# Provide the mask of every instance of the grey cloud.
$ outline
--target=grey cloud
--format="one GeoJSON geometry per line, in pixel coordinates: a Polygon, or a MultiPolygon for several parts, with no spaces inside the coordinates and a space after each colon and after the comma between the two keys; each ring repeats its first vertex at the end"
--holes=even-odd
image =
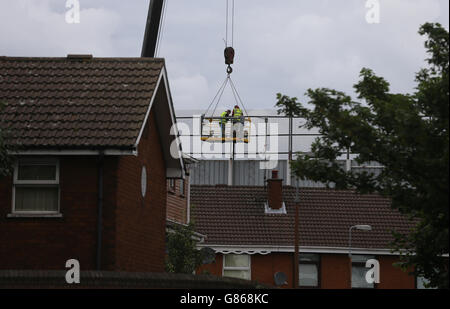
{"type": "MultiPolygon", "coordinates": [[[[425,56],[422,39],[417,33],[419,26],[425,22],[440,22],[448,29],[448,0],[381,0],[381,24],[371,26],[365,22],[365,0],[332,1],[328,0],[303,1],[293,0],[272,1],[266,0],[235,0],[236,8],[235,48],[237,53],[233,78],[248,108],[273,108],[277,91],[302,98],[306,89],[327,86],[351,93],[353,84],[357,81],[359,71],[363,66],[371,68],[391,82],[392,90],[400,92],[412,92],[414,87],[414,75],[424,63],[425,56]]],[[[80,25],[69,25],[65,23],[65,0],[0,0],[0,55],[17,56],[63,56],[69,53],[91,53],[95,56],[139,56],[142,42],[149,0],[80,0],[82,12],[80,25]]],[[[206,108],[225,77],[223,54],[225,31],[225,0],[168,0],[166,20],[159,55],[166,58],[173,97],[177,109],[206,108]]],[[[232,104],[231,93],[226,93],[222,107],[232,104]]]]}

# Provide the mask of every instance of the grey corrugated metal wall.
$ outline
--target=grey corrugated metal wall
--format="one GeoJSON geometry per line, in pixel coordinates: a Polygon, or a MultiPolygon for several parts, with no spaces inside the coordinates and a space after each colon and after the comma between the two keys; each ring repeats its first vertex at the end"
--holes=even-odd
{"type": "MultiPolygon", "coordinates": [[[[191,167],[191,176],[190,180],[193,185],[228,185],[228,167],[229,161],[225,160],[203,160],[205,161],[200,161],[191,167]]],[[[263,186],[265,177],[270,178],[271,176],[271,171],[260,169],[260,163],[263,161],[247,160],[239,161],[234,162],[234,178],[233,184],[237,186],[263,186]]],[[[285,180],[287,176],[287,160],[278,161],[278,166],[273,169],[279,170],[279,177],[285,180]]],[[[325,186],[322,184],[307,180],[305,181],[299,180],[299,187],[323,187],[325,186]]],[[[295,178],[291,176],[291,184],[295,186],[295,178]]]]}
{"type": "MultiPolygon", "coordinates": [[[[204,160],[194,164],[191,168],[191,184],[196,185],[228,185],[228,160],[204,160]]],[[[237,186],[263,186],[265,177],[270,179],[271,175],[271,171],[260,169],[260,163],[264,161],[248,160],[238,160],[234,162],[234,178],[233,184],[237,186]]],[[[371,162],[366,166],[357,166],[356,162],[352,162],[352,170],[356,173],[364,171],[378,175],[382,170],[377,162],[371,162]]],[[[279,177],[286,180],[288,163],[287,160],[280,160],[274,169],[279,170],[279,177]]],[[[299,187],[312,188],[318,188],[325,187],[324,184],[315,182],[308,180],[299,180],[299,187]]],[[[297,186],[295,177],[291,177],[291,185],[297,186]]],[[[345,161],[342,161],[342,167],[345,168],[345,161]]]]}
{"type": "MultiPolygon", "coordinates": [[[[261,161],[235,161],[234,172],[234,179],[233,183],[236,185],[245,186],[263,186],[265,177],[270,179],[271,175],[271,171],[260,169],[260,165],[261,161]]],[[[274,169],[279,170],[279,178],[286,179],[286,173],[287,161],[278,161],[278,165],[274,169]]]]}
{"type": "Polygon", "coordinates": [[[191,173],[190,180],[191,184],[198,185],[209,185],[228,184],[228,161],[218,160],[203,160],[191,166],[190,173],[191,173]]]}

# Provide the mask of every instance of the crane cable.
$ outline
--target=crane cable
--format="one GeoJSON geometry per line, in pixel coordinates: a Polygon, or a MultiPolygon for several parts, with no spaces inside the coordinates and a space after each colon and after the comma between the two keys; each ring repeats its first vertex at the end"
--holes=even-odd
{"type": "Polygon", "coordinates": [[[234,50],[234,19],[235,13],[234,15],[235,9],[234,0],[226,0],[226,29],[225,48],[224,53],[225,59],[225,63],[227,66],[227,73],[230,74],[234,71],[233,70],[231,66],[234,62],[235,51],[234,50]],[[229,45],[229,30],[230,28],[229,24],[230,20],[229,14],[230,16],[230,5],[229,1],[231,1],[231,45],[229,45]]]}
{"type": "Polygon", "coordinates": [[[227,77],[220,87],[218,91],[214,97],[212,101],[205,112],[204,115],[208,115],[207,114],[213,104],[216,100],[218,97],[218,99],[213,112],[211,116],[214,116],[214,113],[217,108],[218,103],[219,103],[225,88],[228,82],[228,77],[227,77]],[[220,93],[220,97],[219,95],[220,93]]]}
{"type": "Polygon", "coordinates": [[[234,47],[234,24],[235,8],[235,4],[234,0],[226,0],[226,36],[225,43],[226,47],[234,47]],[[228,38],[229,38],[228,34],[230,17],[229,16],[230,11],[229,6],[229,1],[231,1],[231,44],[232,45],[228,46],[228,38]]]}
{"type": "Polygon", "coordinates": [[[225,50],[225,63],[228,65],[227,70],[227,76],[225,80],[220,87],[206,111],[203,115],[207,115],[215,101],[216,103],[212,112],[211,117],[214,117],[214,114],[223,95],[225,89],[229,82],[236,104],[242,106],[246,114],[248,115],[248,113],[236,87],[231,77],[232,70],[231,65],[234,61],[234,34],[235,6],[235,0],[226,0],[226,25],[225,50]],[[229,41],[230,15],[230,1],[231,1],[231,46],[228,45],[229,41]],[[227,50],[231,54],[227,54],[227,50]]]}
{"type": "Polygon", "coordinates": [[[212,112],[211,117],[214,117],[215,112],[222,97],[226,87],[229,83],[232,91],[233,96],[236,104],[242,106],[244,110],[245,114],[249,115],[249,114],[241,97],[232,79],[231,78],[230,74],[228,74],[225,80],[220,87],[218,91],[214,97],[204,114],[206,116],[213,105],[215,101],[216,103],[212,112]]]}

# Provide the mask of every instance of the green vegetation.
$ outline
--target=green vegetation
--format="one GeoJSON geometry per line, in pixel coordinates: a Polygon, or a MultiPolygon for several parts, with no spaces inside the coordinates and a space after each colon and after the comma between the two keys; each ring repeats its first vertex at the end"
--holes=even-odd
{"type": "Polygon", "coordinates": [[[194,224],[190,224],[186,226],[177,225],[174,232],[167,235],[167,244],[168,254],[166,260],[166,272],[177,273],[192,274],[202,263],[202,259],[201,252],[195,248],[197,242],[194,237],[194,224]]]}
{"type": "Polygon", "coordinates": [[[391,199],[393,208],[398,210],[419,222],[414,231],[408,235],[395,234],[396,240],[391,249],[403,248],[409,250],[400,265],[404,268],[412,267],[416,275],[429,279],[431,287],[448,288],[448,256],[445,260],[442,256],[449,253],[449,133],[449,32],[439,24],[426,23],[420,29],[419,34],[428,36],[425,45],[429,56],[428,67],[421,70],[416,76],[417,87],[414,94],[398,94],[390,93],[388,82],[368,68],[362,69],[359,82],[354,86],[360,102],[353,101],[351,97],[342,92],[325,88],[307,91],[311,108],[306,107],[296,99],[278,94],[278,113],[306,118],[305,128],[318,128],[323,137],[316,140],[312,147],[312,154],[299,156],[298,160],[292,163],[293,172],[300,178],[335,184],[336,189],[355,189],[361,193],[376,192],[391,199]],[[371,162],[377,162],[385,167],[381,174],[345,172],[337,160],[342,153],[346,153],[349,148],[352,154],[358,154],[356,161],[360,164],[371,162]]]}
{"type": "MultiPolygon", "coordinates": [[[[12,173],[13,165],[13,160],[10,154],[8,153],[10,150],[9,146],[7,146],[6,141],[6,130],[2,125],[1,120],[1,116],[0,118],[0,178],[11,174],[12,173]]],[[[0,116],[2,111],[4,109],[4,105],[0,102],[0,116]]]]}

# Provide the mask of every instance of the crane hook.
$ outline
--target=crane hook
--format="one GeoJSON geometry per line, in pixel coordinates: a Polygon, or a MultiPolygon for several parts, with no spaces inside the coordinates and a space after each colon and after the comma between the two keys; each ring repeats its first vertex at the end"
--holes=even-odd
{"type": "Polygon", "coordinates": [[[226,47],[224,51],[225,60],[225,64],[228,65],[227,72],[229,74],[231,74],[233,70],[230,65],[234,63],[235,49],[234,51],[233,47],[226,47]]]}

